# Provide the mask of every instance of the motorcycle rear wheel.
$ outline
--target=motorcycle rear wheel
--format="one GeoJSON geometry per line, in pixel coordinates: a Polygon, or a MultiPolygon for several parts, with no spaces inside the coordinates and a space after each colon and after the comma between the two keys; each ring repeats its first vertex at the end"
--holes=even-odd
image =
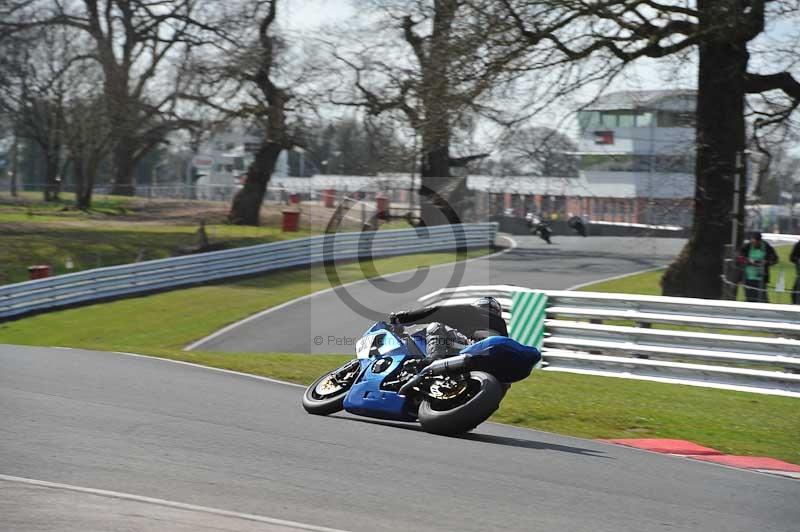
{"type": "Polygon", "coordinates": [[[426,432],[442,435],[454,435],[464,433],[473,429],[490,417],[498,408],[504,396],[504,391],[500,382],[492,375],[484,372],[474,371],[469,373],[471,395],[466,402],[460,401],[433,401],[426,399],[421,402],[418,413],[418,419],[422,427],[426,432]]]}
{"type": "Polygon", "coordinates": [[[305,392],[302,399],[302,404],[304,408],[308,413],[318,415],[328,415],[343,410],[344,399],[358,375],[358,360],[354,360],[322,376],[306,388],[305,392]],[[336,380],[335,375],[344,371],[349,365],[354,365],[354,373],[349,381],[343,383],[336,380]]]}

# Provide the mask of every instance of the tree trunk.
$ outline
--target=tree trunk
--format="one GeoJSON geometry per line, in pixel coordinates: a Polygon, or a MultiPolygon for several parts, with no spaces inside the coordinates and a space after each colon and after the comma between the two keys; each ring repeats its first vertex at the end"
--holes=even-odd
{"type": "Polygon", "coordinates": [[[87,211],[91,209],[92,200],[93,194],[93,183],[94,179],[90,176],[86,176],[86,181],[82,192],[78,195],[76,199],[77,205],[80,210],[87,211]]]}
{"type": "Polygon", "coordinates": [[[59,168],[58,153],[61,147],[55,148],[49,146],[44,148],[46,164],[45,165],[45,177],[46,181],[43,193],[44,201],[57,201],[59,198],[60,187],[59,176],[59,168]]]}
{"type": "MultiPolygon", "coordinates": [[[[744,104],[744,77],[747,68],[748,56],[745,43],[727,42],[711,42],[699,46],[699,73],[697,111],[697,148],[694,222],[689,242],[664,274],[661,282],[664,295],[718,299],[722,294],[723,257],[725,244],[730,242],[733,215],[734,185],[737,153],[743,152],[745,139],[744,104]]],[[[742,182],[739,190],[746,191],[746,183],[742,182]]]]}
{"type": "Polygon", "coordinates": [[[18,132],[15,125],[13,135],[14,135],[11,153],[11,182],[10,184],[11,188],[10,192],[12,197],[18,197],[19,177],[19,141],[18,132]]]}
{"type": "Polygon", "coordinates": [[[263,142],[253,161],[248,169],[246,178],[243,188],[234,196],[228,218],[231,223],[239,225],[247,225],[258,226],[260,222],[260,211],[267,185],[270,179],[277,160],[283,148],[280,144],[271,142],[263,142]]]}
{"type": "Polygon", "coordinates": [[[451,164],[449,148],[452,131],[453,111],[451,107],[452,99],[449,74],[450,64],[459,53],[454,49],[453,32],[453,22],[460,3],[454,0],[437,0],[434,5],[430,42],[427,51],[413,35],[405,37],[415,50],[421,69],[421,97],[424,119],[420,124],[422,141],[422,156],[420,192],[421,225],[439,225],[459,223],[458,209],[463,198],[463,177],[452,177],[450,173],[451,164]]]}
{"type": "Polygon", "coordinates": [[[83,211],[87,211],[91,208],[94,180],[94,171],[79,157],[72,158],[73,170],[76,186],[76,204],[77,208],[83,211]]]}
{"type": "Polygon", "coordinates": [[[427,226],[460,223],[457,207],[462,199],[459,185],[463,178],[450,176],[450,161],[448,145],[445,145],[424,150],[420,174],[421,176],[420,192],[421,206],[421,225],[427,226]]]}
{"type": "Polygon", "coordinates": [[[134,150],[133,141],[129,138],[122,137],[116,140],[114,149],[112,154],[114,170],[114,181],[111,194],[115,195],[132,196],[135,192],[135,187],[133,182],[135,166],[136,161],[134,155],[134,150]]]}

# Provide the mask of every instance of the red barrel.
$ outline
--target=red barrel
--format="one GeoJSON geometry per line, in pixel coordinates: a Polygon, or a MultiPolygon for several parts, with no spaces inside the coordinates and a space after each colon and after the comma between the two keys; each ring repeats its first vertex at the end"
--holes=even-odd
{"type": "Polygon", "coordinates": [[[282,227],[283,232],[294,232],[298,231],[299,227],[300,216],[300,212],[296,210],[283,210],[282,227]]]}
{"type": "Polygon", "coordinates": [[[299,194],[295,193],[294,193],[290,195],[290,203],[293,204],[298,204],[299,202],[299,194]]]}
{"type": "Polygon", "coordinates": [[[389,197],[381,193],[375,196],[377,215],[379,219],[385,220],[389,218],[390,201],[389,197]]]}
{"type": "Polygon", "coordinates": [[[331,208],[335,207],[336,190],[332,189],[328,189],[323,191],[323,197],[324,207],[331,208]]]}
{"type": "Polygon", "coordinates": [[[36,265],[28,267],[29,277],[30,280],[45,278],[49,277],[51,274],[51,267],[48,265],[36,265]]]}

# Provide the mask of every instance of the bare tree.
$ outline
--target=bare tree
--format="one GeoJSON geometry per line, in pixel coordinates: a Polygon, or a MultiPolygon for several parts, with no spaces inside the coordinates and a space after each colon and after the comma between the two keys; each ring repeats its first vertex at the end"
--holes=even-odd
{"type": "Polygon", "coordinates": [[[79,70],[75,69],[66,73],[71,90],[64,106],[63,119],[65,125],[63,137],[66,157],[70,164],[71,173],[75,186],[76,206],[83,211],[91,208],[93,191],[101,167],[106,164],[110,154],[112,125],[106,112],[106,105],[101,95],[91,89],[100,75],[90,75],[91,68],[84,68],[79,70]]]}
{"type": "MultiPolygon", "coordinates": [[[[503,110],[501,88],[508,88],[529,65],[529,44],[509,36],[513,21],[497,8],[497,1],[433,0],[403,3],[383,1],[374,2],[382,16],[379,26],[394,29],[387,40],[376,42],[374,35],[361,44],[360,50],[353,50],[352,32],[347,31],[344,43],[334,47],[334,56],[351,71],[355,96],[350,96],[348,87],[332,92],[333,103],[363,107],[371,115],[393,114],[402,118],[420,140],[421,170],[422,220],[426,225],[458,221],[458,208],[465,200],[466,188],[464,176],[452,176],[452,169],[487,156],[485,152],[459,156],[453,155],[453,142],[457,131],[474,127],[476,117],[485,117],[500,122],[513,120],[503,110]],[[406,47],[398,52],[398,39],[406,47]]],[[[387,35],[385,28],[377,35],[387,35]]]]}
{"type": "Polygon", "coordinates": [[[214,53],[205,55],[194,62],[192,70],[198,82],[193,91],[184,92],[179,95],[182,99],[193,101],[215,111],[219,122],[235,122],[239,126],[257,130],[263,138],[247,171],[243,188],[234,196],[228,216],[230,223],[245,225],[259,225],[260,211],[267,186],[281,152],[298,145],[302,123],[301,119],[303,103],[294,93],[304,77],[301,71],[294,79],[288,44],[275,34],[278,0],[249,0],[238,5],[237,9],[227,14],[228,23],[223,38],[216,43],[214,53]]]}
{"type": "Polygon", "coordinates": [[[576,154],[578,148],[574,141],[562,133],[546,127],[528,127],[526,128],[510,130],[503,141],[505,155],[513,166],[526,175],[556,177],[578,177],[578,158],[576,154]]]}
{"type": "MultiPolygon", "coordinates": [[[[519,37],[534,43],[547,42],[560,53],[565,62],[595,58],[612,62],[629,63],[643,57],[660,58],[688,51],[698,51],[697,151],[694,224],[689,242],[662,278],[663,294],[710,298],[722,296],[720,279],[725,244],[730,243],[732,222],[743,228],[744,194],[740,195],[739,216],[734,221],[734,182],[745,147],[745,101],[748,94],[768,95],[783,100],[763,120],[782,120],[800,105],[800,84],[790,70],[759,73],[751,61],[751,49],[768,21],[796,16],[799,8],[797,0],[698,0],[694,2],[664,2],[649,0],[501,0],[515,20],[519,37]]],[[[759,63],[769,70],[775,66],[763,58],[759,63]]]]}
{"type": "Polygon", "coordinates": [[[303,146],[305,156],[312,167],[305,170],[320,173],[354,175],[376,175],[381,172],[410,172],[413,167],[413,154],[395,131],[392,121],[351,119],[327,122],[311,122],[307,125],[300,141],[303,146]]]}
{"type": "Polygon", "coordinates": [[[160,143],[170,131],[194,125],[179,115],[176,94],[182,89],[180,71],[174,63],[184,59],[192,48],[213,42],[217,33],[216,24],[204,22],[199,14],[210,19],[218,10],[215,4],[198,0],[167,0],[156,2],[144,0],[78,0],[71,2],[48,0],[8,0],[11,6],[10,15],[0,22],[0,33],[23,32],[36,28],[69,27],[89,37],[93,43],[84,56],[98,62],[103,72],[102,88],[108,116],[111,124],[112,156],[114,165],[113,194],[131,195],[134,191],[133,178],[135,165],[150,150],[160,143]]]}
{"type": "Polygon", "coordinates": [[[266,12],[262,12],[262,5],[257,5],[258,13],[258,38],[257,45],[250,48],[242,73],[244,80],[251,84],[259,91],[256,115],[265,125],[264,137],[252,163],[247,171],[244,186],[234,197],[229,214],[229,220],[235,224],[258,225],[260,211],[267,185],[270,179],[281,151],[292,148],[295,144],[287,119],[288,104],[292,97],[288,90],[277,85],[274,80],[277,48],[275,37],[271,32],[277,13],[277,0],[271,0],[266,3],[266,12]]]}
{"type": "MultiPolygon", "coordinates": [[[[92,191],[99,166],[109,154],[111,126],[102,96],[102,73],[95,63],[83,53],[82,35],[71,27],[63,26],[34,28],[23,37],[24,45],[10,49],[15,52],[7,61],[15,66],[6,72],[6,90],[0,94],[0,108],[14,120],[16,136],[32,140],[42,152],[46,177],[45,200],[57,199],[69,168],[76,184],[76,203],[80,209],[90,208],[92,191]]],[[[7,49],[20,35],[0,41],[0,48],[7,49]]]]}
{"type": "MultiPolygon", "coordinates": [[[[60,180],[62,172],[62,155],[64,124],[63,112],[66,89],[62,75],[65,69],[69,68],[70,58],[64,44],[69,38],[68,32],[62,31],[45,32],[40,30],[23,40],[7,38],[0,41],[1,47],[6,56],[4,90],[0,92],[0,109],[12,120],[15,139],[20,138],[30,140],[41,151],[45,176],[44,200],[48,201],[58,199],[60,190],[60,180]]],[[[14,167],[15,180],[18,172],[14,167]]],[[[15,152],[13,158],[18,158],[15,152]]]]}

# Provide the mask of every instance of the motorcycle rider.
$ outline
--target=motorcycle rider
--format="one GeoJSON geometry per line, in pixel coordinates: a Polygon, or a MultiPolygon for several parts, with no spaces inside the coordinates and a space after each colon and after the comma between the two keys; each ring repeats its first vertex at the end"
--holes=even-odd
{"type": "Polygon", "coordinates": [[[425,334],[427,356],[433,360],[452,356],[471,343],[492,336],[508,336],[507,326],[502,317],[502,308],[499,302],[491,297],[480,297],[468,305],[434,306],[425,307],[417,310],[396,312],[389,315],[391,324],[407,325],[428,323],[425,334]]]}

